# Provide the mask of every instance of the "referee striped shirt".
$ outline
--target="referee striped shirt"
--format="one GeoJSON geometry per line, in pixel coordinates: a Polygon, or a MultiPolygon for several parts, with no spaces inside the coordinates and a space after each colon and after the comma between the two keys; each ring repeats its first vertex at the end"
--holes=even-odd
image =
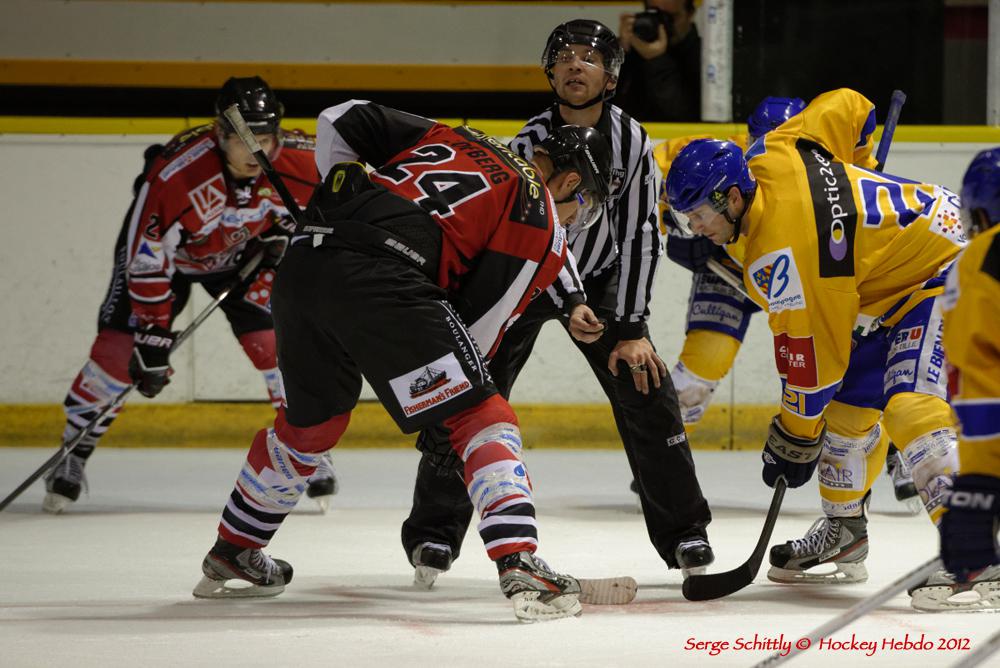
{"type": "MultiPolygon", "coordinates": [[[[660,174],[653,156],[652,142],[641,125],[614,105],[605,104],[601,117],[594,127],[608,140],[612,155],[611,189],[600,221],[584,231],[570,229],[569,244],[582,280],[597,277],[617,268],[618,280],[615,319],[618,323],[621,340],[648,336],[646,325],[655,274],[663,248],[663,241],[657,220],[657,202],[660,174]]],[[[547,137],[554,127],[565,125],[557,104],[528,121],[511,144],[511,148],[527,160],[531,158],[534,147],[547,137]]],[[[583,302],[583,289],[571,269],[565,268],[547,292],[558,307],[565,308],[583,302]]]]}

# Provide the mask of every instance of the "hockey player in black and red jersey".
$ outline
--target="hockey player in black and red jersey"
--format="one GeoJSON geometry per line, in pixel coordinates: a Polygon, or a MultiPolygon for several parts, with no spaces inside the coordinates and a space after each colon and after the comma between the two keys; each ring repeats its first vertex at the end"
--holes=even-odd
{"type": "MultiPolygon", "coordinates": [[[[144,396],[155,397],[169,381],[172,372],[168,357],[174,338],[170,324],[188,300],[192,284],[199,283],[214,297],[234,279],[243,261],[264,247],[266,257],[258,272],[220,303],[233,331],[253,365],[262,372],[272,404],[277,408],[284,398],[275,356],[275,342],[268,297],[277,264],[288,241],[291,225],[287,212],[266,176],[221,115],[222,109],[237,103],[296,198],[305,203],[317,183],[313,139],[299,132],[282,132],[280,125],[283,109],[270,87],[259,77],[229,79],[220,90],[215,108],[221,116],[212,124],[196,127],[174,137],[166,146],[155,145],[146,150],[146,168],[135,184],[135,196],[116,242],[111,283],[98,315],[98,332],[86,364],[74,380],[64,402],[67,419],[63,439],[70,440],[132,382],[144,396]]],[[[119,412],[115,408],[47,477],[44,510],[57,514],[77,499],[85,482],[84,465],[119,412]]],[[[331,475],[316,480],[317,489],[331,489],[331,475]]]]}
{"type": "MultiPolygon", "coordinates": [[[[548,38],[541,61],[557,103],[529,121],[510,145],[526,160],[564,122],[593,128],[608,140],[612,157],[612,175],[608,200],[591,225],[571,225],[567,242],[582,279],[566,270],[546,293],[539,296],[512,327],[489,367],[498,389],[506,398],[529,356],[543,324],[558,319],[571,334],[611,404],[616,424],[637,486],[649,538],[668,567],[698,573],[715,559],[705,532],[712,515],[698,483],[675,392],[665,366],[652,345],[646,324],[655,272],[663,250],[658,225],[658,176],[651,141],[643,127],[608,101],[614,93],[623,56],[616,35],[600,22],[580,19],[557,26],[548,38]],[[605,328],[589,319],[593,313],[587,304],[608,324],[605,328]]],[[[412,510],[402,527],[402,545],[415,570],[415,585],[426,588],[457,558],[473,511],[455,474],[456,460],[450,450],[447,429],[440,426],[421,433],[417,446],[423,453],[418,469],[412,510]]]]}
{"type": "Polygon", "coordinates": [[[555,279],[566,259],[566,235],[559,222],[570,223],[598,209],[607,195],[608,150],[602,138],[589,128],[561,127],[529,163],[495,140],[469,127],[453,128],[368,102],[352,101],[324,110],[318,121],[316,162],[325,178],[305,213],[306,224],[296,232],[277,278],[273,300],[279,359],[287,400],[271,429],[258,431],[221,519],[218,540],[201,565],[205,576],[193,592],[198,597],[277,596],[292,578],[292,566],[262,552],[303,491],[322,454],[335,446],[345,430],[365,377],[400,428],[408,434],[441,422],[451,429],[451,445],[463,460],[465,488],[483,519],[479,526],[489,557],[497,562],[502,592],[513,601],[517,618],[530,621],[580,614],[580,583],[573,577],[556,574],[534,555],[537,541],[531,485],[523,463],[517,417],[490,378],[486,363],[512,321],[555,279]],[[250,581],[252,588],[231,589],[227,579],[250,581]],[[376,169],[367,176],[362,161],[376,169]]]}

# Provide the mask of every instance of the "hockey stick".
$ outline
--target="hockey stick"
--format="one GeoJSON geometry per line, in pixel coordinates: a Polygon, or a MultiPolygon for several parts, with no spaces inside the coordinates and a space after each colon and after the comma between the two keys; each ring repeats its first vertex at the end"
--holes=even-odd
{"type": "MultiPolygon", "coordinates": [[[[77,447],[110,412],[122,404],[131,392],[136,388],[137,384],[133,382],[121,392],[70,440],[62,444],[59,449],[40,467],[0,502],[0,512],[4,509],[39,478],[56,466],[77,447]]],[[[237,277],[218,294],[175,339],[171,347],[171,354],[189,337],[235,288],[239,286],[256,270],[263,258],[263,249],[250,258],[245,266],[238,272],[237,277]]]]}
{"type": "Polygon", "coordinates": [[[952,668],[971,668],[979,665],[999,649],[1000,651],[1000,631],[990,637],[982,644],[969,654],[962,659],[952,665],[952,668]]]}
{"type": "Polygon", "coordinates": [[[748,293],[742,282],[731,274],[720,262],[713,258],[709,258],[706,263],[707,268],[731,287],[739,291],[744,296],[749,297],[748,293]]]}
{"type": "Polygon", "coordinates": [[[756,664],[754,668],[776,666],[808,648],[823,638],[829,638],[832,634],[871,611],[898,594],[925,581],[930,574],[943,567],[940,558],[933,558],[884,587],[873,595],[860,601],[843,613],[801,637],[809,641],[803,644],[805,649],[800,649],[796,642],[787,654],[776,653],[756,664]]]}
{"type": "Polygon", "coordinates": [[[297,202],[285,185],[284,181],[272,164],[240,112],[237,104],[233,104],[222,112],[233,128],[262,169],[268,179],[274,187],[297,227],[301,227],[300,223],[302,214],[297,202]]]}
{"type": "Polygon", "coordinates": [[[880,172],[884,171],[884,167],[892,140],[902,108],[906,100],[906,95],[899,89],[893,91],[889,108],[880,141],[876,151],[876,158],[877,164],[875,169],[880,172]]]}
{"type": "Polygon", "coordinates": [[[754,550],[747,561],[737,568],[726,572],[697,575],[691,575],[683,581],[682,592],[686,600],[697,601],[710,600],[727,596],[751,584],[759,571],[779,513],[787,485],[785,476],[779,476],[761,534],[754,550]]]}

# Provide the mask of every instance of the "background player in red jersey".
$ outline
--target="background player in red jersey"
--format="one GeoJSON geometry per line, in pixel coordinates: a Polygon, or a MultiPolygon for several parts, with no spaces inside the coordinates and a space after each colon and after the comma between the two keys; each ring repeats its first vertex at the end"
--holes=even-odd
{"type": "MultiPolygon", "coordinates": [[[[144,396],[154,397],[165,387],[172,372],[168,357],[174,338],[170,323],[186,304],[193,283],[200,283],[213,297],[231,283],[244,260],[266,245],[266,260],[248,283],[233,291],[220,306],[248,357],[264,377],[272,404],[278,408],[284,397],[275,356],[275,342],[268,297],[276,265],[287,243],[291,222],[281,200],[243,144],[221,116],[214,123],[193,128],[174,137],[165,147],[157,145],[146,150],[146,165],[135,185],[135,198],[127,214],[115,247],[115,263],[110,286],[98,313],[98,333],[86,363],[73,382],[64,402],[67,419],[63,439],[68,441],[133,381],[144,396]]],[[[259,77],[229,79],[219,91],[216,112],[237,103],[296,198],[305,203],[319,179],[313,159],[315,141],[299,132],[283,134],[280,125],[283,109],[270,87],[259,77]]],[[[117,415],[116,408],[46,477],[45,511],[59,513],[77,499],[85,482],[83,466],[117,415]]]]}
{"type": "Polygon", "coordinates": [[[408,434],[438,422],[449,426],[452,446],[463,460],[466,489],[482,518],[479,529],[490,558],[497,562],[502,592],[513,601],[517,618],[530,621],[580,614],[580,582],[555,573],[534,556],[537,540],[531,485],[521,457],[521,439],[516,415],[491,380],[486,364],[507,328],[556,277],[566,260],[566,235],[559,222],[569,224],[600,206],[608,193],[609,150],[604,139],[593,129],[568,126],[556,129],[532,162],[521,158],[494,139],[468,127],[453,128],[368,102],[351,101],[325,110],[318,120],[316,160],[325,181],[313,198],[279,271],[273,300],[279,362],[288,398],[271,429],[258,431],[221,519],[218,540],[201,565],[205,576],[193,592],[198,597],[269,596],[280,594],[293,575],[291,566],[262,552],[302,493],[321,456],[339,442],[359,397],[362,373],[401,429],[408,434]],[[251,582],[251,588],[232,589],[225,584],[230,578],[251,582]],[[369,179],[361,162],[375,167],[369,179]]]}

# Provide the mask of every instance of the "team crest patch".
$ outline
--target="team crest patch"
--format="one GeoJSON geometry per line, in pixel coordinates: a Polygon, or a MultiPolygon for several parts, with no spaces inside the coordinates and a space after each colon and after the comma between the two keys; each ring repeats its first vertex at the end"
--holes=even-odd
{"type": "Polygon", "coordinates": [[[766,254],[754,262],[749,269],[751,281],[760,296],[767,302],[770,314],[788,310],[806,309],[806,302],[799,273],[790,247],[784,249],[766,254]]]}
{"type": "Polygon", "coordinates": [[[224,177],[220,174],[207,181],[188,193],[188,196],[200,218],[206,222],[212,221],[221,216],[225,208],[227,196],[224,177]]]}
{"type": "Polygon", "coordinates": [[[959,209],[949,200],[945,200],[939,207],[930,225],[930,229],[934,233],[947,239],[957,245],[965,245],[967,239],[964,228],[960,219],[959,209]]]}
{"type": "Polygon", "coordinates": [[[442,357],[389,381],[390,386],[405,416],[411,416],[421,413],[472,389],[472,385],[454,354],[449,353],[442,357]]]}

